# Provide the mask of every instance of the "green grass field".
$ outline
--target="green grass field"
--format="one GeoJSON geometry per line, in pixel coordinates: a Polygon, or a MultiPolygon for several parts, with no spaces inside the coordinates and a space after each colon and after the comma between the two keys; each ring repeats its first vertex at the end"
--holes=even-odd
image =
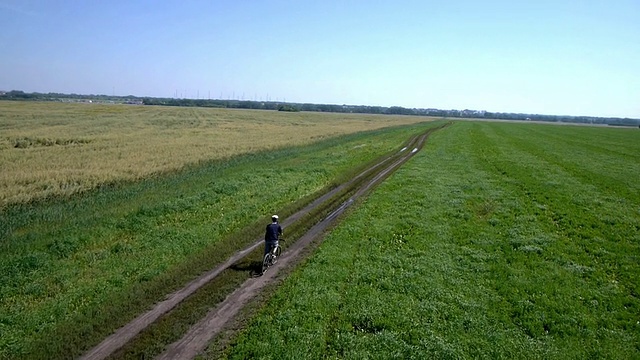
{"type": "MultiPolygon", "coordinates": [[[[640,357],[640,172],[640,130],[509,123],[459,122],[433,135],[424,150],[381,185],[332,232],[306,264],[292,274],[222,355],[230,359],[260,358],[267,359],[367,358],[520,359],[636,359],[640,357]]],[[[221,356],[218,348],[207,351],[210,358],[221,356]]]]}

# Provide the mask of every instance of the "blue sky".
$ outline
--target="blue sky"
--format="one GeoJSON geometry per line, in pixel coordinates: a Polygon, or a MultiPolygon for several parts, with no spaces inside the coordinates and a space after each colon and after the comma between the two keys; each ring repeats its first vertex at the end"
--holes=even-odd
{"type": "Polygon", "coordinates": [[[640,0],[472,1],[286,1],[282,0],[186,1],[60,1],[0,0],[0,90],[128,95],[163,97],[213,98],[364,105],[398,106],[424,108],[463,109],[545,114],[607,116],[640,118],[640,0]]]}

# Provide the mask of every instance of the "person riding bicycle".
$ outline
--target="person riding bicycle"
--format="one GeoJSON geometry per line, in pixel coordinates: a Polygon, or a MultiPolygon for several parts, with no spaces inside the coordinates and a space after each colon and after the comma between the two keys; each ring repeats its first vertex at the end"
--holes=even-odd
{"type": "Polygon", "coordinates": [[[264,254],[266,255],[274,247],[278,244],[278,239],[283,235],[283,230],[281,226],[278,222],[278,215],[273,215],[271,219],[272,219],[272,223],[271,223],[266,226],[265,239],[265,249],[264,254]]]}

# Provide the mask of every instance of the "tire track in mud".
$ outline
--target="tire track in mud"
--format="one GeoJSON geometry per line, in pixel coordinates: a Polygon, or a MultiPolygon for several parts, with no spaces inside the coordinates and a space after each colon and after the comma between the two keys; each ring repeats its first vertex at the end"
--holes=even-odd
{"type": "MultiPolygon", "coordinates": [[[[424,133],[410,139],[405,147],[363,171],[358,175],[321,196],[299,211],[289,216],[281,223],[286,228],[313,210],[324,205],[345,190],[351,190],[352,195],[329,213],[323,220],[316,224],[284,251],[276,264],[260,277],[248,279],[224,300],[218,304],[199,322],[191,327],[182,339],[168,346],[166,350],[158,359],[190,359],[206,348],[210,340],[220,332],[229,321],[233,319],[246,304],[265,287],[273,282],[281,269],[293,266],[302,259],[302,251],[332,225],[341,214],[359,198],[366,194],[371,188],[378,184],[421,149],[430,134],[449,125],[449,123],[439,127],[429,129],[424,133]]],[[[239,251],[223,263],[190,282],[183,288],[168,295],[165,300],[155,305],[152,309],[136,318],[115,332],[98,345],[83,355],[80,359],[105,359],[130,341],[146,328],[214,278],[263,244],[261,237],[248,247],[239,251]]]]}

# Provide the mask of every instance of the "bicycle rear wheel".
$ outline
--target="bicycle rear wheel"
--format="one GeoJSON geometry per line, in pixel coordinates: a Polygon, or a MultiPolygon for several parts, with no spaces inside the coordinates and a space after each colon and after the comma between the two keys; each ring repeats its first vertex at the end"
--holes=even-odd
{"type": "Polygon", "coordinates": [[[262,272],[264,273],[272,263],[272,257],[271,253],[269,253],[264,256],[262,266],[262,272]]]}

